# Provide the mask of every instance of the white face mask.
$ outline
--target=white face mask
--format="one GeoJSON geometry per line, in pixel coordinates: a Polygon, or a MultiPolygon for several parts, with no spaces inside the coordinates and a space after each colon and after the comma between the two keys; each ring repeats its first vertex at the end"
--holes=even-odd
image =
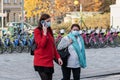
{"type": "Polygon", "coordinates": [[[72,33],[74,36],[78,36],[79,35],[79,31],[72,31],[72,33]]]}

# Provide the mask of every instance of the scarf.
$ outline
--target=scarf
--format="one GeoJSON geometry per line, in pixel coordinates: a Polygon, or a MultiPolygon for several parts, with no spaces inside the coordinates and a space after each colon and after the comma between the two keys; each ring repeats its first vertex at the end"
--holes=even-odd
{"type": "Polygon", "coordinates": [[[73,42],[72,45],[76,52],[78,56],[80,65],[83,69],[84,68],[86,67],[86,60],[85,51],[84,42],[81,36],[80,37],[80,33],[77,37],[78,37],[80,41],[82,46],[80,48],[80,46],[75,36],[70,32],[68,35],[69,38],[72,39],[73,42]]]}

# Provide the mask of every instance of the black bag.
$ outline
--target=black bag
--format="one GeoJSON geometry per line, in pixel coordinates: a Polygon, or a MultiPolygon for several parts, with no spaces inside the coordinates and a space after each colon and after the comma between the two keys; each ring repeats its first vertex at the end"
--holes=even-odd
{"type": "Polygon", "coordinates": [[[34,55],[34,50],[35,50],[37,46],[36,45],[35,40],[33,40],[30,52],[31,55],[34,55]]]}
{"type": "Polygon", "coordinates": [[[63,65],[61,66],[67,66],[67,62],[68,58],[70,55],[69,50],[68,52],[68,47],[65,48],[61,50],[58,50],[58,54],[59,53],[61,58],[63,62],[63,65]]]}

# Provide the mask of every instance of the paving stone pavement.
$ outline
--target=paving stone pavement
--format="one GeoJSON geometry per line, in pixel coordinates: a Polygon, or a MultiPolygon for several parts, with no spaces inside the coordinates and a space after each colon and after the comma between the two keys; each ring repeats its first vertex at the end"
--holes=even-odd
{"type": "MultiPolygon", "coordinates": [[[[83,69],[82,70],[81,77],[82,79],[80,80],[120,80],[120,52],[120,48],[116,47],[118,48],[113,48],[97,49],[86,49],[87,63],[87,68],[83,69]],[[114,74],[109,76],[107,74],[114,74]],[[106,75],[108,76],[99,76],[101,75],[106,75]],[[117,74],[116,76],[115,74],[116,72],[117,74]],[[98,77],[95,77],[96,76],[98,77]]],[[[0,54],[0,80],[40,80],[39,75],[34,71],[33,66],[33,56],[32,56],[27,53],[14,53],[10,54],[0,54]]],[[[61,80],[62,76],[61,70],[59,65],[55,64],[55,73],[53,75],[53,80],[61,80]]]]}

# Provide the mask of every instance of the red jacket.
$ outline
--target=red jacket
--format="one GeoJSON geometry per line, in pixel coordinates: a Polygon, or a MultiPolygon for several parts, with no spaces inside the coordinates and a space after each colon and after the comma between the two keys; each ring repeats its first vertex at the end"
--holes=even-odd
{"type": "Polygon", "coordinates": [[[40,31],[37,27],[34,31],[34,36],[35,42],[37,45],[37,47],[35,51],[34,52],[34,66],[40,66],[49,67],[53,67],[53,62],[54,56],[56,59],[60,58],[60,56],[57,51],[54,43],[54,39],[50,33],[48,29],[48,31],[46,37],[44,34],[43,36],[43,31],[40,32],[40,31]]]}

